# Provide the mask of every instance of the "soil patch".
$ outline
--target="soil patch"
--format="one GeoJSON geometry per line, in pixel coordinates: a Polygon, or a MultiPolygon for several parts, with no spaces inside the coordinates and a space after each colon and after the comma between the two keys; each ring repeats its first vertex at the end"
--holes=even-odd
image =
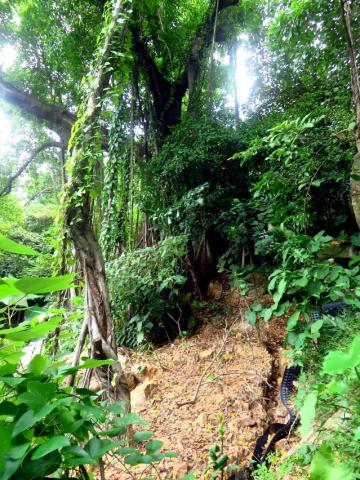
{"type": "MultiPolygon", "coordinates": [[[[208,464],[208,448],[217,441],[217,419],[219,412],[224,416],[225,432],[224,450],[230,457],[230,463],[236,463],[244,467],[248,466],[256,439],[262,432],[269,420],[268,403],[264,397],[264,392],[269,391],[269,381],[274,373],[273,358],[267,347],[270,338],[279,345],[283,341],[275,340],[275,336],[283,336],[283,328],[273,331],[270,324],[260,336],[256,329],[249,327],[242,314],[243,304],[232,308],[226,301],[229,295],[235,296],[233,292],[222,291],[221,312],[207,308],[202,313],[201,326],[195,335],[189,338],[179,339],[150,353],[130,353],[129,367],[139,382],[132,391],[132,409],[150,424],[145,428],[154,432],[156,438],[164,441],[164,449],[175,452],[178,457],[173,460],[166,460],[157,468],[161,478],[180,478],[190,470],[200,478],[207,478],[204,472],[208,464]],[[186,403],[192,401],[197,390],[198,394],[194,403],[186,403]]],[[[115,466],[107,470],[107,479],[112,480],[130,478],[127,473],[115,466]]]]}

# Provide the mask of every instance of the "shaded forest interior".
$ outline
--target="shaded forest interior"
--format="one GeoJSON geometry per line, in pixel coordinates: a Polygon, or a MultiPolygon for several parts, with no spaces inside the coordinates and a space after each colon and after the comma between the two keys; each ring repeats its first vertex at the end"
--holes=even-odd
{"type": "Polygon", "coordinates": [[[0,375],[0,480],[53,478],[146,479],[151,478],[289,480],[357,480],[360,476],[360,373],[360,3],[354,0],[3,0],[0,5],[0,375]],[[254,445],[268,425],[286,424],[276,452],[260,459],[252,458],[254,445]],[[285,394],[279,383],[289,365],[298,366],[301,375],[285,394]]]}

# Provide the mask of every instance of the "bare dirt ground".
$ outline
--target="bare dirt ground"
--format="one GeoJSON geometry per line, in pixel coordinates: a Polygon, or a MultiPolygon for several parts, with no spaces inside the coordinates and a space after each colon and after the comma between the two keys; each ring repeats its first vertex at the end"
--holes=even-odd
{"type": "MultiPolygon", "coordinates": [[[[217,441],[218,414],[223,414],[225,428],[224,451],[230,456],[230,462],[247,467],[257,438],[263,431],[268,422],[274,420],[283,421],[286,415],[279,407],[276,400],[282,367],[279,363],[279,353],[284,333],[284,322],[278,320],[261,329],[261,334],[249,326],[241,313],[249,300],[239,297],[236,292],[219,288],[212,299],[217,302],[217,311],[210,305],[199,313],[201,325],[196,334],[188,338],[179,339],[152,352],[143,353],[135,352],[128,354],[128,369],[133,374],[132,409],[149,423],[145,429],[153,431],[156,439],[164,441],[164,449],[177,453],[177,459],[167,459],[158,466],[157,477],[162,478],[180,478],[190,470],[198,478],[209,478],[210,473],[204,473],[209,462],[208,448],[217,441]]],[[[111,480],[124,480],[132,476],[117,464],[106,468],[106,479],[111,480]]]]}

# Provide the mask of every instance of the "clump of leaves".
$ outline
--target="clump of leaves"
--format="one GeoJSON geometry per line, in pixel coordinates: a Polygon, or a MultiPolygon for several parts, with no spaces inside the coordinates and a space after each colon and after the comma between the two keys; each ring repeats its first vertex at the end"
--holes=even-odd
{"type": "MultiPolygon", "coordinates": [[[[152,440],[153,432],[136,432],[133,439],[136,444],[146,441],[145,445],[130,449],[126,447],[127,440],[118,438],[127,434],[129,426],[147,424],[135,414],[129,413],[125,403],[111,404],[101,398],[102,392],[96,393],[84,388],[65,387],[65,378],[81,369],[96,368],[114,363],[113,360],[86,360],[78,367],[68,367],[63,361],[54,362],[41,355],[37,355],[26,365],[21,363],[28,343],[42,339],[60,325],[62,318],[57,310],[41,313],[13,328],[1,328],[0,333],[0,427],[1,442],[0,451],[0,480],[34,479],[53,474],[58,478],[69,478],[70,473],[76,471],[79,478],[89,479],[85,465],[99,465],[103,457],[111,452],[125,465],[144,465],[147,471],[156,461],[175,456],[172,452],[161,453],[162,442],[152,440]]],[[[59,277],[1,280],[0,299],[12,298],[16,307],[16,298],[22,299],[35,294],[51,293],[72,287],[72,275],[59,277]]],[[[0,236],[0,250],[25,255],[39,255],[36,251],[0,236]]]]}
{"type": "Polygon", "coordinates": [[[184,265],[182,261],[186,251],[186,236],[170,237],[155,246],[128,252],[118,259],[108,263],[107,268],[112,309],[115,316],[118,320],[118,336],[119,342],[130,347],[134,347],[143,345],[157,337],[163,338],[166,334],[166,326],[176,327],[176,335],[178,326],[174,321],[181,317],[181,307],[180,288],[186,281],[184,265]]]}
{"type": "Polygon", "coordinates": [[[321,426],[320,438],[325,439],[317,449],[311,463],[310,476],[311,480],[330,480],[334,478],[340,478],[346,480],[355,480],[360,474],[360,460],[359,449],[360,431],[359,427],[360,417],[360,404],[358,396],[360,385],[360,335],[358,334],[351,341],[345,350],[333,350],[328,353],[323,361],[322,370],[303,401],[303,406],[301,410],[301,435],[306,438],[314,421],[321,426]],[[335,421],[329,422],[329,418],[333,418],[335,421]]]}
{"type": "Polygon", "coordinates": [[[225,478],[225,474],[233,470],[238,469],[238,466],[234,464],[228,465],[229,457],[224,451],[224,440],[225,434],[224,415],[220,412],[217,417],[218,423],[217,429],[218,439],[218,443],[216,443],[209,448],[209,465],[205,473],[206,474],[211,471],[210,479],[213,480],[220,478],[222,480],[225,478]]]}
{"type": "Polygon", "coordinates": [[[255,139],[247,150],[235,156],[240,159],[241,166],[248,165],[252,173],[254,182],[252,188],[252,203],[264,225],[269,224],[278,225],[282,223],[297,233],[301,233],[321,228],[337,229],[347,223],[352,215],[348,205],[348,184],[353,154],[353,147],[346,144],[337,136],[328,135],[333,123],[325,115],[315,116],[308,115],[298,118],[288,119],[272,127],[266,137],[255,139]],[[326,205],[322,200],[325,195],[327,199],[326,205]]]}
{"type": "Polygon", "coordinates": [[[253,325],[259,315],[266,323],[273,315],[277,317],[284,315],[290,307],[296,308],[287,321],[288,341],[295,349],[300,350],[308,339],[317,339],[320,335],[320,331],[326,320],[322,318],[315,321],[311,321],[310,314],[320,308],[325,302],[342,300],[349,305],[360,307],[360,301],[357,297],[359,292],[358,287],[360,279],[360,268],[356,265],[357,259],[350,263],[350,267],[346,268],[328,260],[319,260],[318,253],[333,240],[330,236],[325,235],[322,231],[313,237],[304,235],[296,235],[288,231],[289,237],[279,247],[281,258],[281,265],[270,274],[268,289],[272,295],[274,303],[266,309],[260,304],[255,304],[247,314],[248,321],[253,325]]]}

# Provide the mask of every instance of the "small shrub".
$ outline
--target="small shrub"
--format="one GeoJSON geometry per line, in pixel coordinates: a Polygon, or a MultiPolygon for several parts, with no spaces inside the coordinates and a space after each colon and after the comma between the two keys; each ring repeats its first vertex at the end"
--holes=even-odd
{"type": "Polygon", "coordinates": [[[147,342],[161,340],[167,335],[167,327],[175,328],[176,333],[180,333],[176,324],[181,318],[181,307],[180,288],[186,281],[184,264],[182,260],[186,251],[186,237],[180,236],[178,237],[170,237],[152,247],[128,252],[118,259],[107,264],[107,270],[112,310],[118,321],[118,339],[120,343],[132,347],[143,345],[147,342]]]}
{"type": "Polygon", "coordinates": [[[356,265],[357,258],[350,262],[351,266],[347,268],[327,260],[320,261],[317,254],[333,239],[321,232],[313,237],[302,235],[295,235],[290,232],[288,240],[279,245],[279,251],[282,261],[279,267],[270,274],[268,289],[273,297],[273,304],[267,308],[263,308],[261,304],[254,305],[247,315],[249,322],[255,324],[258,314],[266,323],[273,315],[278,317],[284,315],[291,306],[296,309],[287,321],[288,341],[297,350],[301,350],[307,340],[320,338],[320,331],[326,320],[322,318],[312,322],[309,315],[326,303],[342,300],[347,304],[359,308],[360,302],[358,298],[360,291],[358,287],[360,280],[360,267],[356,265]]]}
{"type": "MultiPolygon", "coordinates": [[[[301,436],[306,437],[312,424],[316,424],[319,431],[317,443],[314,449],[315,453],[311,462],[311,478],[329,480],[333,478],[340,478],[346,480],[354,480],[360,476],[360,456],[359,451],[360,429],[360,403],[358,394],[360,386],[360,333],[348,335],[347,339],[338,337],[343,346],[334,350],[330,350],[320,364],[323,368],[314,375],[306,376],[306,385],[311,384],[311,388],[305,392],[303,388],[299,390],[299,400],[302,404],[301,413],[301,436]]],[[[344,318],[353,325],[354,330],[358,332],[359,318],[359,313],[345,316],[344,318]]]]}
{"type": "MultiPolygon", "coordinates": [[[[163,442],[152,439],[153,432],[136,432],[131,440],[134,447],[127,447],[128,426],[147,424],[135,414],[129,412],[125,403],[111,404],[103,400],[101,394],[82,388],[65,387],[65,378],[81,369],[95,368],[112,364],[114,360],[86,360],[78,367],[69,367],[63,362],[54,362],[41,355],[35,355],[28,364],[22,365],[21,360],[25,355],[25,347],[30,342],[42,339],[57,328],[62,320],[58,310],[44,311],[15,328],[0,328],[0,390],[1,394],[0,411],[0,480],[33,480],[54,474],[55,478],[70,479],[75,473],[77,478],[89,479],[86,465],[100,466],[103,458],[109,453],[127,468],[131,466],[143,465],[150,475],[154,464],[167,457],[175,457],[172,452],[161,452],[163,442]]],[[[20,279],[2,280],[1,285],[0,300],[10,297],[18,301],[38,293],[51,293],[72,287],[73,275],[59,277],[41,278],[32,277],[20,279]]],[[[16,243],[2,236],[0,249],[11,254],[38,255],[34,250],[16,243]]],[[[1,308],[0,315],[6,312],[1,308]]]]}

